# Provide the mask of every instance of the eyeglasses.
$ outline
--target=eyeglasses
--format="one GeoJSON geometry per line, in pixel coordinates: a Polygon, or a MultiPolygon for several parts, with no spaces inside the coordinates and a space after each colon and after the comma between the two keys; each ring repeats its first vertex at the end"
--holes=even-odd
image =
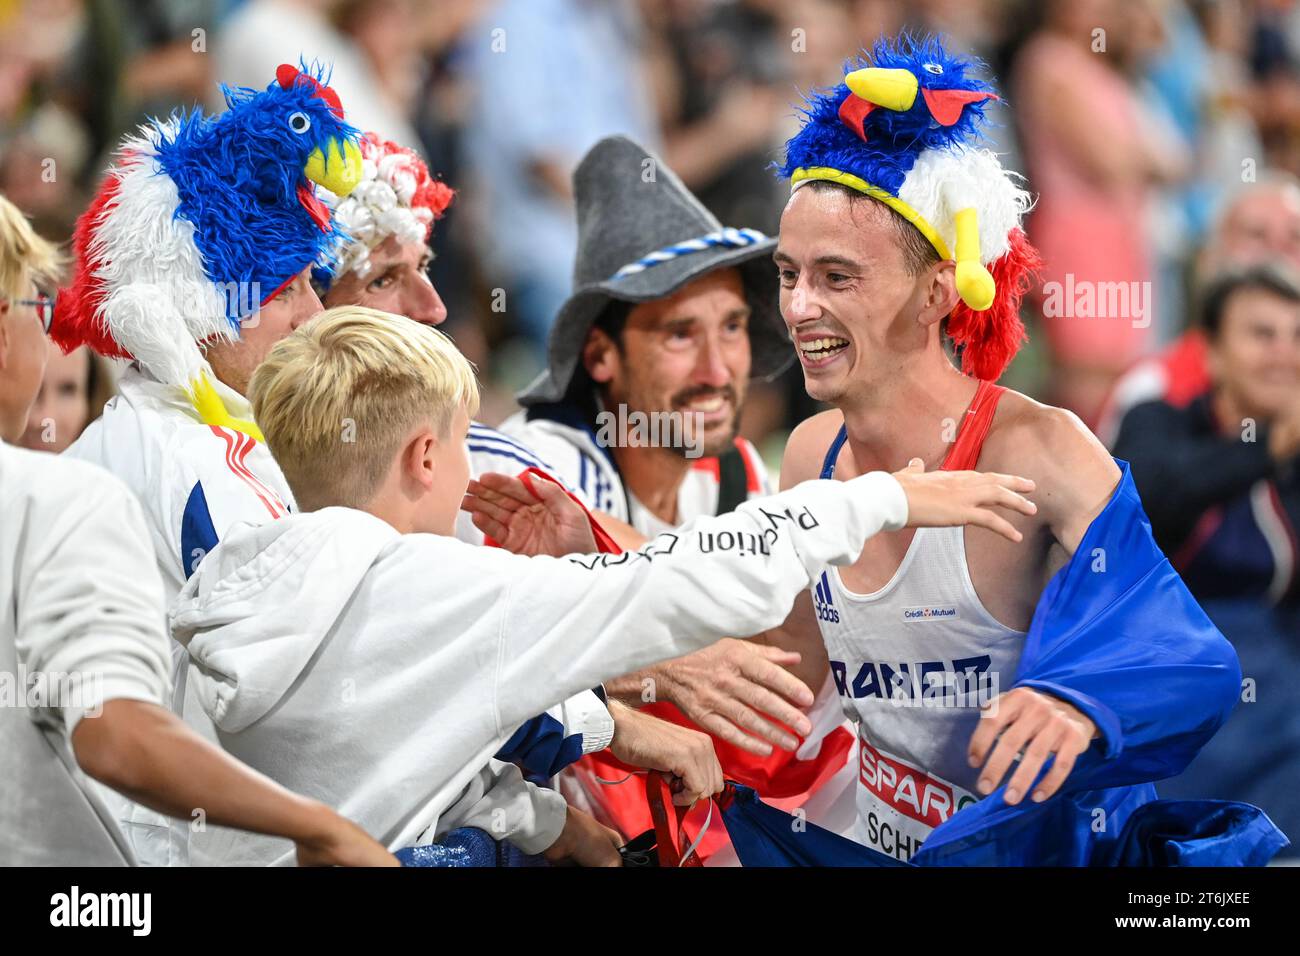
{"type": "Polygon", "coordinates": [[[56,295],[38,292],[36,299],[19,299],[11,300],[13,304],[23,306],[32,306],[36,311],[41,321],[46,335],[51,330],[56,299],[56,295]]]}

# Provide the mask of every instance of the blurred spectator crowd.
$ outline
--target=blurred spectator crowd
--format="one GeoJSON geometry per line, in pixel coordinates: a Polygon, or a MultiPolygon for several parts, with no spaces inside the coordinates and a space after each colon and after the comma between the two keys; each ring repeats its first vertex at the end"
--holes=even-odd
{"type": "MultiPolygon", "coordinates": [[[[0,0],[0,192],[31,216],[41,235],[66,240],[122,134],[149,117],[191,105],[220,108],[219,83],[265,88],[279,63],[306,57],[331,64],[336,88],[354,125],[419,149],[459,196],[435,231],[431,278],[450,311],[446,329],[478,367],[485,385],[483,419],[494,425],[514,409],[512,396],[541,366],[549,322],[568,294],[576,239],[569,176],[576,161],[601,136],[623,131],[656,150],[724,224],[776,232],[786,189],[770,169],[793,130],[802,91],[834,81],[845,61],[882,34],[933,31],[985,60],[1003,92],[992,137],[1007,166],[1023,170],[1037,199],[1027,230],[1047,266],[1025,317],[1031,340],[1003,381],[1041,400],[1071,408],[1132,466],[1160,544],[1239,651],[1254,699],[1193,767],[1187,790],[1262,804],[1287,832],[1300,832],[1300,709],[1293,686],[1300,673],[1300,477],[1300,292],[1290,271],[1300,267],[1300,8],[1295,0],[419,0],[0,0]]],[[[29,435],[38,448],[40,423],[56,415],[89,417],[101,407],[111,370],[76,354],[51,365],[29,435]]],[[[790,428],[813,411],[797,369],[751,393],[743,431],[775,462],[790,428]]]]}
{"type": "MultiPolygon", "coordinates": [[[[1291,0],[451,0],[0,0],[0,191],[32,216],[41,234],[66,238],[121,135],[149,116],[197,104],[220,108],[219,83],[263,87],[277,64],[304,56],[330,64],[351,120],[396,141],[418,147],[461,196],[436,234],[433,279],[449,309],[451,330],[493,387],[488,420],[507,414],[512,393],[537,370],[551,317],[568,292],[575,236],[568,177],[577,158],[600,136],[622,131],[655,148],[724,223],[776,231],[784,190],[769,168],[795,125],[800,93],[836,77],[843,62],[878,36],[906,29],[938,32],[987,61],[1011,107],[997,110],[994,146],[1027,174],[1038,201],[1029,232],[1047,260],[1044,289],[1030,316],[1031,345],[1009,375],[1009,384],[1075,411],[1095,426],[1118,374],[1178,338],[1194,314],[1194,265],[1229,197],[1256,181],[1300,172],[1300,16],[1291,0]],[[1083,303],[1077,291],[1097,282],[1126,284],[1123,296],[1083,303]]],[[[755,396],[745,429],[775,459],[787,429],[811,410],[794,377],[755,396]]],[[[1265,238],[1280,256],[1300,246],[1295,228],[1265,238]]]]}

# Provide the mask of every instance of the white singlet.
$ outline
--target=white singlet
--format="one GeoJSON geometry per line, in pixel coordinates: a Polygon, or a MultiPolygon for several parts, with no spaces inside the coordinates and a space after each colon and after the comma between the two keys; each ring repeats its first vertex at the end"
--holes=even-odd
{"type": "MultiPolygon", "coordinates": [[[[1011,687],[1026,634],[999,623],[983,605],[974,589],[966,558],[963,528],[919,528],[897,571],[885,586],[866,596],[847,590],[834,566],[821,573],[813,591],[814,607],[844,711],[858,726],[860,749],[855,840],[901,861],[910,859],[935,827],[979,797],[975,788],[981,769],[968,766],[968,743],[979,719],[979,706],[1011,687]]],[[[963,428],[944,468],[972,468],[999,393],[982,383],[963,428]]],[[[843,429],[827,457],[822,477],[830,478],[844,437],[843,429]]]]}

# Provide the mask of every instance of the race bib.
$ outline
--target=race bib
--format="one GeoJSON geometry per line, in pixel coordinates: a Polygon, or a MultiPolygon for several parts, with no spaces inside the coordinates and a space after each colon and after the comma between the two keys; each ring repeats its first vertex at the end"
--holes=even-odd
{"type": "Polygon", "coordinates": [[[978,800],[977,796],[873,746],[860,736],[858,815],[855,836],[859,843],[902,861],[909,861],[932,831],[955,813],[978,800]]]}

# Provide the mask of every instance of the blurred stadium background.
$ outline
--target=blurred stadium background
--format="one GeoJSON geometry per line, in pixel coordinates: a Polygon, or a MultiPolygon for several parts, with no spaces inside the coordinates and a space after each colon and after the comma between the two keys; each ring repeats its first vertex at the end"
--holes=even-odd
{"type": "MultiPolygon", "coordinates": [[[[1189,320],[1187,273],[1221,203],[1244,179],[1274,169],[1300,173],[1300,74],[1295,70],[1300,14],[1288,0],[417,0],[0,0],[0,188],[51,238],[65,240],[121,135],[149,116],[196,104],[220,108],[219,82],[264,87],[278,63],[305,56],[333,64],[335,85],[354,124],[418,148],[460,196],[435,233],[434,281],[450,310],[448,330],[476,361],[490,390],[484,419],[497,421],[511,410],[511,394],[535,372],[549,316],[566,294],[574,242],[566,179],[576,159],[601,135],[622,130],[653,144],[724,223],[775,232],[785,191],[768,168],[795,125],[800,91],[836,80],[844,60],[879,37],[905,29],[938,31],[987,62],[1016,111],[998,110],[995,147],[1028,174],[1041,203],[1030,236],[1077,273],[1109,269],[1103,278],[1152,283],[1150,325],[1091,322],[1087,341],[1048,336],[1030,314],[1030,344],[1008,375],[1007,383],[1096,421],[1105,389],[1123,367],[1175,338],[1189,320]]],[[[775,386],[754,392],[744,430],[775,463],[789,427],[811,411],[796,370],[775,386]]]]}

